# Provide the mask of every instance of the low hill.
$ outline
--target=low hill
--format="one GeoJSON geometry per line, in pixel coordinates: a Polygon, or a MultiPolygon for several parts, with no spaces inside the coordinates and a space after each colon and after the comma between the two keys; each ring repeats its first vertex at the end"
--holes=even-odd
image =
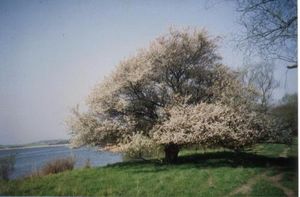
{"type": "Polygon", "coordinates": [[[48,146],[64,144],[68,144],[69,142],[69,140],[63,139],[56,139],[54,140],[44,140],[30,143],[26,144],[14,145],[0,145],[0,149],[19,148],[31,147],[42,146],[48,146]]]}

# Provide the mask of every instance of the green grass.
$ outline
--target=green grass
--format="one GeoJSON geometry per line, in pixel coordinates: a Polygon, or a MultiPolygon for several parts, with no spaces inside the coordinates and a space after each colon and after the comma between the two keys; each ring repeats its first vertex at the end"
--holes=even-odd
{"type": "Polygon", "coordinates": [[[272,157],[276,157],[280,156],[280,154],[285,150],[283,149],[289,148],[289,146],[284,144],[259,144],[252,150],[259,155],[269,156],[272,157]]]}
{"type": "Polygon", "coordinates": [[[286,172],[283,176],[283,177],[280,181],[281,185],[294,191],[294,193],[297,193],[298,191],[298,186],[297,181],[298,183],[298,178],[297,174],[298,174],[296,171],[294,172],[289,171],[291,172],[286,172]]]}
{"type": "MultiPolygon", "coordinates": [[[[178,163],[170,165],[164,164],[157,161],[130,162],[126,162],[95,168],[74,170],[52,175],[21,180],[6,181],[0,181],[0,195],[49,195],[58,196],[67,195],[100,196],[210,196],[227,196],[237,189],[247,184],[254,177],[264,174],[268,178],[279,174],[283,174],[282,179],[277,182],[297,194],[297,169],[295,156],[297,145],[290,147],[288,157],[285,158],[277,156],[287,149],[286,145],[270,144],[256,146],[252,151],[237,153],[223,149],[202,151],[200,150],[185,150],[180,153],[180,157],[178,163]]],[[[266,179],[258,179],[256,183],[251,186],[251,190],[243,194],[235,194],[235,196],[285,196],[285,193],[266,179]]]]}
{"type": "Polygon", "coordinates": [[[154,164],[134,163],[136,164],[117,165],[101,168],[78,170],[40,178],[30,179],[23,181],[11,181],[6,184],[7,188],[1,188],[2,194],[19,195],[86,195],[103,196],[107,195],[116,196],[183,196],[189,196],[197,194],[204,196],[223,196],[234,188],[244,183],[247,179],[255,174],[255,170],[253,169],[222,167],[216,169],[208,168],[199,169],[194,165],[170,166],[157,166],[154,164]],[[208,182],[210,178],[213,182],[208,182]]]}
{"type": "Polygon", "coordinates": [[[283,190],[275,186],[270,182],[262,179],[263,180],[258,180],[254,186],[253,187],[251,192],[251,196],[270,196],[274,197],[279,196],[286,196],[286,195],[283,190]]]}

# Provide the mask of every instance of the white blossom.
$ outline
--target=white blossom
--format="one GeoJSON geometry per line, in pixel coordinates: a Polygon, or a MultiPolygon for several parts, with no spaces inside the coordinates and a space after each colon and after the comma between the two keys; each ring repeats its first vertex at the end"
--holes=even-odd
{"type": "Polygon", "coordinates": [[[88,112],[80,113],[76,108],[68,121],[72,136],[72,144],[76,146],[89,145],[100,146],[104,148],[112,148],[135,153],[139,150],[146,150],[153,146],[165,146],[172,144],[179,146],[197,144],[204,146],[213,147],[219,146],[237,149],[257,143],[262,139],[279,139],[280,133],[274,127],[276,121],[267,116],[255,111],[255,96],[258,92],[252,87],[246,87],[239,80],[238,73],[220,63],[220,57],[216,51],[216,39],[211,39],[205,31],[188,29],[181,31],[172,29],[169,34],[160,37],[150,44],[150,48],[141,50],[134,56],[124,60],[117,67],[104,81],[95,86],[88,98],[88,112]]]}

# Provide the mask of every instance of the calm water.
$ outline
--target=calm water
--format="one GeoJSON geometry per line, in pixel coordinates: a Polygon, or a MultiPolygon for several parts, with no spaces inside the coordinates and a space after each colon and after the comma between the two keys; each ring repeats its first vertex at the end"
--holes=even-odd
{"type": "Polygon", "coordinates": [[[10,178],[13,179],[27,175],[31,172],[40,168],[44,164],[48,161],[58,158],[61,158],[70,156],[74,156],[76,160],[75,168],[83,167],[85,163],[89,158],[91,166],[103,166],[108,164],[122,161],[122,155],[120,154],[108,152],[98,151],[94,149],[83,148],[77,149],[71,149],[66,146],[59,146],[57,147],[53,147],[31,148],[22,149],[6,150],[0,150],[0,158],[12,155],[15,155],[16,160],[15,167],[14,171],[10,178]]]}

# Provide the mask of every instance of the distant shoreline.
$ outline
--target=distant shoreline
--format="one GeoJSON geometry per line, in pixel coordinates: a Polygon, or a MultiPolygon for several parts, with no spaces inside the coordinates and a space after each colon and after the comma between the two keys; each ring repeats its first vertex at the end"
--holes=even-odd
{"type": "Polygon", "coordinates": [[[68,144],[55,144],[51,145],[43,145],[29,146],[25,146],[21,147],[23,146],[17,147],[4,147],[2,148],[1,146],[0,151],[3,150],[9,150],[24,149],[37,148],[52,147],[68,146],[70,145],[68,144]]]}

